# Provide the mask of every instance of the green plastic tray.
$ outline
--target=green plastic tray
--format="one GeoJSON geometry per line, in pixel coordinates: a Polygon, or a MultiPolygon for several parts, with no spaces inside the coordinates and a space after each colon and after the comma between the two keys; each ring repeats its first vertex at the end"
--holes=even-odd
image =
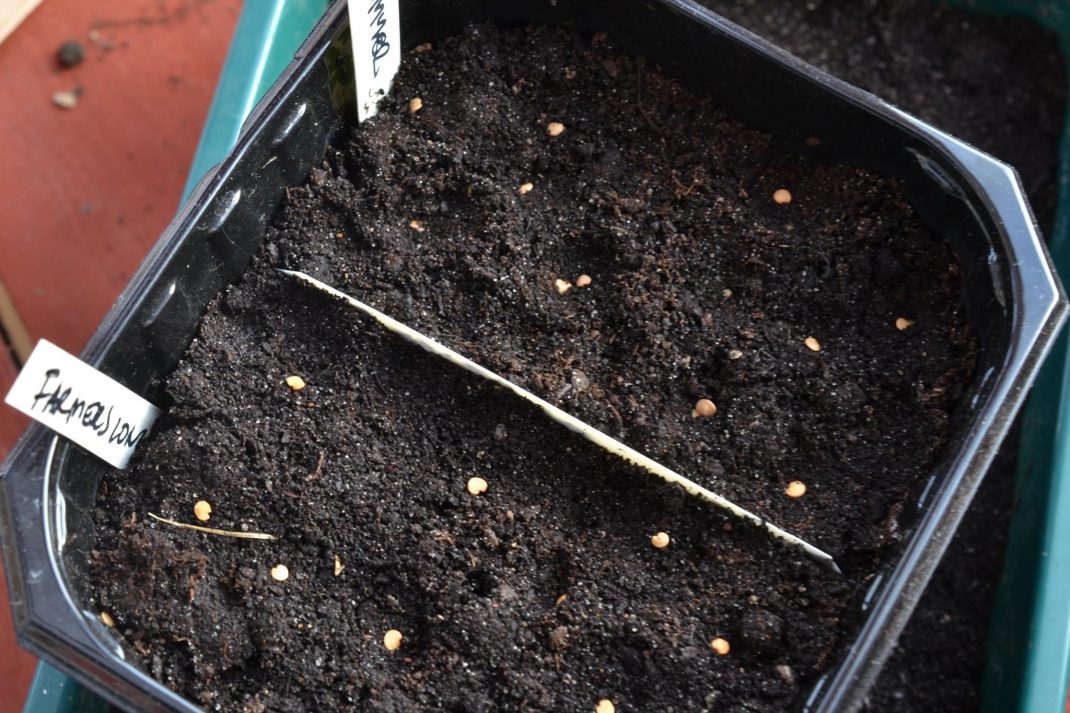
{"type": "MultiPolygon", "coordinates": [[[[1011,526],[1006,564],[995,604],[983,690],[983,713],[1062,711],[1067,697],[1067,683],[1070,676],[1070,509],[1070,352],[1065,332],[1044,366],[1036,388],[1024,412],[1016,490],[1017,508],[1011,526]]],[[[243,7],[185,189],[186,194],[209,168],[221,160],[236,140],[243,122],[257,101],[272,84],[328,5],[330,0],[254,0],[243,7]]],[[[24,708],[25,713],[98,713],[108,706],[44,662],[38,668],[24,708]]],[[[1060,34],[1064,55],[1070,59],[1070,0],[952,0],[952,4],[994,14],[1027,16],[1060,34]]],[[[1059,167],[1059,210],[1048,241],[1056,265],[1063,277],[1070,275],[1070,121],[1062,138],[1059,167]]]]}

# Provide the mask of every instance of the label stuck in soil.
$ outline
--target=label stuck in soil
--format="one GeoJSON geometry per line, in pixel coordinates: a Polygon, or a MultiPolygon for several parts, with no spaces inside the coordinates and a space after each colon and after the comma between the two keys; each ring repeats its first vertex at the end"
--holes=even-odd
{"type": "Polygon", "coordinates": [[[378,103],[389,91],[394,77],[399,67],[401,58],[400,33],[400,18],[397,0],[349,0],[348,5],[354,59],[358,120],[362,122],[378,114],[378,103]]]}
{"type": "Polygon", "coordinates": [[[46,340],[40,340],[5,398],[6,403],[74,442],[117,468],[125,468],[137,445],[146,438],[161,410],[117,382],[46,340]]]}

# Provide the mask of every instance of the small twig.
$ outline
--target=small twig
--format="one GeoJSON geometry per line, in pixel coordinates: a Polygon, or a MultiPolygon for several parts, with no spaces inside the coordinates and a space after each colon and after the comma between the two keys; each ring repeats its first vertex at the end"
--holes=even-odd
{"type": "Polygon", "coordinates": [[[178,522],[170,519],[164,518],[149,512],[148,515],[158,521],[177,527],[222,536],[246,539],[271,540],[275,540],[279,537],[270,534],[254,532],[248,532],[230,531],[178,522]]]}
{"type": "Polygon", "coordinates": [[[325,459],[325,452],[320,451],[318,461],[314,472],[306,476],[306,481],[316,480],[321,474],[325,459]]]}

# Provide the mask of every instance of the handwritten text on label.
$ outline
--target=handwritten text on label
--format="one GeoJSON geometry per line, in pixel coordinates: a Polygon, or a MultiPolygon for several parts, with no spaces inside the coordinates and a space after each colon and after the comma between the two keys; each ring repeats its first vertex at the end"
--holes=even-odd
{"type": "Polygon", "coordinates": [[[137,445],[145,439],[160,412],[157,408],[128,389],[47,341],[41,340],[31,355],[5,400],[10,405],[85,448],[116,467],[124,468],[137,445]]]}

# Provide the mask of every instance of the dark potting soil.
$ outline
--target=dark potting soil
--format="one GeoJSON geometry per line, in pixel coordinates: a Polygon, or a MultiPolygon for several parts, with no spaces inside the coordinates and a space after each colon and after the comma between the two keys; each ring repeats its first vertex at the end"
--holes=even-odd
{"type": "MultiPolygon", "coordinates": [[[[818,0],[798,4],[779,0],[699,0],[702,4],[810,62],[905,109],[1013,165],[1019,172],[1043,231],[1050,230],[1058,199],[1058,161],[1060,136],[1064,126],[1067,79],[1057,36],[1022,18],[988,16],[919,0],[863,0],[847,3],[818,0]]],[[[980,707],[980,683],[985,660],[986,636],[1011,518],[1017,439],[1009,438],[985,478],[957,533],[872,693],[870,711],[977,711],[980,707]]]]}
{"type": "Polygon", "coordinates": [[[173,402],[162,428],[128,473],[111,474],[101,485],[92,568],[97,605],[113,617],[120,636],[154,676],[205,706],[227,710],[528,710],[591,710],[599,698],[613,699],[621,710],[779,710],[795,708],[850,636],[856,606],[882,556],[898,541],[901,502],[940,454],[952,410],[974,369],[976,344],[961,314],[959,270],[948,247],[919,224],[894,182],[858,169],[807,164],[597,36],[591,39],[541,27],[507,31],[481,26],[408,58],[381,115],[354,132],[289,199],[248,275],[215,303],[166,389],[173,402]],[[508,396],[383,334],[379,328],[272,271],[277,265],[304,270],[433,335],[575,414],[834,554],[847,576],[835,577],[757,531],[627,467],[508,396]],[[194,501],[212,502],[212,527],[273,533],[276,541],[248,541],[195,533],[148,520],[147,511],[190,522],[194,501]],[[694,418],[691,407],[704,396],[719,405],[712,418],[694,418]],[[398,652],[383,649],[382,634],[393,627],[406,636],[398,652]],[[491,484],[483,496],[469,496],[464,483],[478,474],[491,484]],[[282,380],[299,373],[309,386],[292,393],[282,380]],[[708,645],[720,635],[733,649],[721,658],[708,645]],[[801,499],[783,493],[793,479],[809,487],[801,499]],[[673,537],[664,551],[649,544],[658,530],[673,537]],[[277,562],[290,568],[285,583],[269,577],[277,562]],[[771,199],[781,187],[792,191],[790,204],[771,199]]]}

